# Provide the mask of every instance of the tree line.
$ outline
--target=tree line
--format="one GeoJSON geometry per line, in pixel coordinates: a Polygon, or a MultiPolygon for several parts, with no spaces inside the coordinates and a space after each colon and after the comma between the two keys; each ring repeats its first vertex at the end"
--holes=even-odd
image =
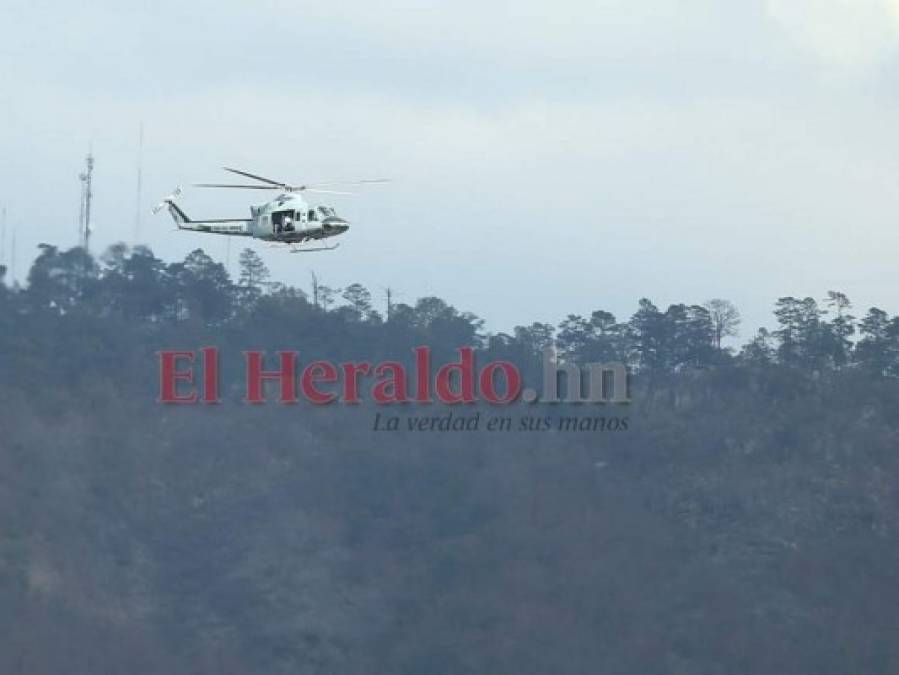
{"type": "MultiPolygon", "coordinates": [[[[641,299],[635,313],[625,321],[600,308],[589,315],[570,314],[559,325],[537,322],[515,327],[511,333],[485,331],[483,320],[436,297],[422,297],[412,304],[389,302],[384,312],[377,310],[371,292],[358,282],[339,289],[320,282],[313,273],[309,290],[272,281],[263,259],[251,249],[244,249],[239,256],[239,275],[232,279],[224,265],[197,248],[179,262],[164,262],[147,247],[114,244],[96,259],[79,247],[66,250],[43,244],[23,287],[0,284],[0,297],[7,320],[22,315],[81,315],[122,320],[140,325],[195,324],[215,328],[259,325],[260,321],[324,322],[324,332],[341,326],[403,346],[423,340],[450,350],[469,344],[526,363],[548,346],[555,347],[564,358],[581,362],[614,361],[627,363],[635,372],[673,373],[688,369],[721,366],[753,367],[780,366],[814,372],[854,369],[881,376],[899,375],[899,319],[874,306],[858,319],[847,295],[830,290],[824,299],[779,297],[774,308],[775,329],[761,329],[741,347],[727,342],[736,336],[741,322],[739,310],[729,301],[715,298],[702,304],[673,304],[663,310],[648,299],[641,299]]],[[[6,271],[0,266],[0,281],[6,271]]]]}

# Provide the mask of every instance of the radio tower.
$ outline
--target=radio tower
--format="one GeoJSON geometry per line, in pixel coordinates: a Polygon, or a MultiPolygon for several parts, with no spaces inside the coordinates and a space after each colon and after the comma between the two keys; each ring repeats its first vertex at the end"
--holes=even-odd
{"type": "Polygon", "coordinates": [[[90,151],[86,158],[86,170],[78,176],[82,184],[80,216],[79,221],[79,242],[81,247],[88,253],[91,231],[91,215],[92,187],[92,174],[94,166],[94,157],[90,151]]]}

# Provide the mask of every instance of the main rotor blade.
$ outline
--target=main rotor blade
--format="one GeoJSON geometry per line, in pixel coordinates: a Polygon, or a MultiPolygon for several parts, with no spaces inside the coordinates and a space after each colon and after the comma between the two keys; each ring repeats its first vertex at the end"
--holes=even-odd
{"type": "Polygon", "coordinates": [[[390,179],[384,178],[371,178],[367,179],[363,179],[347,181],[335,181],[315,183],[303,187],[312,188],[332,186],[359,185],[377,183],[385,183],[390,182],[390,179]]]}
{"type": "Polygon", "coordinates": [[[358,193],[356,193],[343,191],[325,190],[314,188],[303,188],[302,191],[319,194],[349,195],[354,195],[358,193]]]}
{"type": "Polygon", "coordinates": [[[286,187],[285,183],[277,181],[246,172],[237,169],[226,167],[221,167],[226,171],[263,182],[280,187],[286,187]]]}
{"type": "Polygon", "coordinates": [[[227,184],[194,184],[195,187],[208,188],[225,188],[246,189],[269,190],[275,190],[284,189],[284,186],[278,185],[249,185],[227,184]]]}

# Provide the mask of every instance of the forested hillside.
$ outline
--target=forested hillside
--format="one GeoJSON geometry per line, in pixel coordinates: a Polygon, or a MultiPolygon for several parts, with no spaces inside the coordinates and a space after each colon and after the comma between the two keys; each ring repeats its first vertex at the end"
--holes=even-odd
{"type": "Polygon", "coordinates": [[[740,313],[726,299],[660,309],[644,298],[629,319],[599,309],[552,326],[527,317],[511,334],[488,333],[480,319],[433,297],[385,306],[360,285],[298,289],[271,282],[262,260],[249,249],[241,255],[238,279],[198,249],[181,262],[165,263],[145,248],[112,247],[96,260],[80,249],[42,248],[23,287],[0,287],[0,674],[278,674],[282,673],[715,675],[727,673],[899,673],[899,492],[899,319],[878,308],[856,310],[842,293],[824,290],[822,299],[782,297],[773,309],[776,326],[733,348],[740,313]],[[547,344],[576,363],[623,360],[633,373],[628,431],[619,433],[376,433],[373,406],[161,406],[157,351],[217,345],[225,356],[222,397],[239,401],[241,351],[295,349],[305,356],[335,360],[408,358],[412,347],[425,344],[445,360],[472,344],[487,358],[508,359],[533,374],[547,344]]]}

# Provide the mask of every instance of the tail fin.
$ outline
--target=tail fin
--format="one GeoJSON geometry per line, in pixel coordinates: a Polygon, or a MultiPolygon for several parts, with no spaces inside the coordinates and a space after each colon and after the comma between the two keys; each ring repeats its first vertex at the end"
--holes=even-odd
{"type": "Polygon", "coordinates": [[[173,200],[182,193],[182,188],[178,187],[167,197],[158,204],[153,210],[153,214],[156,214],[165,207],[167,207],[174,220],[179,227],[183,224],[190,223],[190,219],[173,200]]]}

